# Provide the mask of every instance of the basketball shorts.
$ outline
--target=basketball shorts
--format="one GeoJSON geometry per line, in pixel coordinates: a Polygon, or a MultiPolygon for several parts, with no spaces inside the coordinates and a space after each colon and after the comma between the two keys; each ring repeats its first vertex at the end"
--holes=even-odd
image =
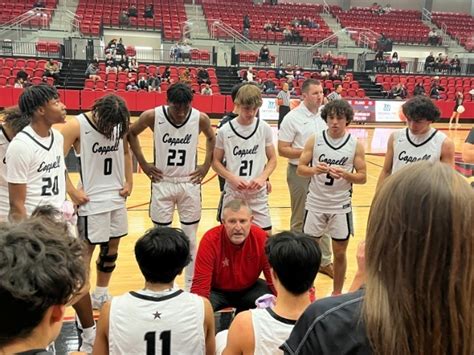
{"type": "Polygon", "coordinates": [[[337,214],[324,213],[306,210],[305,213],[303,232],[309,235],[319,238],[323,235],[326,234],[330,235],[333,240],[342,241],[348,240],[349,236],[354,234],[352,212],[337,214]]]}
{"type": "Polygon", "coordinates": [[[188,182],[177,182],[161,181],[152,185],[152,190],[150,208],[150,217],[155,224],[160,225],[168,225],[172,223],[175,206],[178,211],[180,222],[184,224],[194,224],[199,222],[201,217],[201,185],[188,182]]]}
{"type": "Polygon", "coordinates": [[[223,197],[220,214],[221,221],[223,218],[223,214],[224,206],[229,202],[235,199],[240,199],[246,201],[250,208],[252,212],[253,218],[253,223],[264,230],[271,230],[272,226],[268,202],[268,194],[265,188],[256,193],[249,194],[236,191],[232,190],[225,190],[223,193],[223,197]]]}
{"type": "Polygon", "coordinates": [[[85,216],[79,216],[77,224],[80,238],[87,240],[91,244],[99,244],[107,242],[112,238],[119,238],[128,234],[128,226],[127,211],[125,205],[123,207],[115,210],[91,215],[85,216]]]}

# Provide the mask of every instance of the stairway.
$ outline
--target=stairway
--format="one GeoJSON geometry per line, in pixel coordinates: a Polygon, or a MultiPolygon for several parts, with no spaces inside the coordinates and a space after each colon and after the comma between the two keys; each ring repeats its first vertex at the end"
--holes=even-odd
{"type": "Polygon", "coordinates": [[[87,68],[88,63],[84,60],[72,60],[69,62],[64,62],[60,75],[60,82],[64,88],[69,89],[84,89],[84,82],[86,78],[85,76],[85,72],[87,68]]]}
{"type": "Polygon", "coordinates": [[[338,41],[338,47],[340,48],[353,47],[358,47],[356,44],[345,31],[340,31],[343,29],[337,21],[333,16],[329,14],[321,13],[320,15],[334,33],[337,33],[338,41]]]}
{"type": "Polygon", "coordinates": [[[384,97],[380,86],[375,85],[369,77],[369,73],[357,72],[356,71],[353,75],[354,80],[356,80],[359,84],[360,88],[364,89],[365,92],[367,97],[369,97],[373,99],[383,99],[384,97]]]}
{"type": "Polygon", "coordinates": [[[218,79],[218,82],[221,94],[230,94],[233,86],[241,82],[238,76],[238,69],[231,67],[216,67],[216,75],[218,79]]]}
{"type": "Polygon", "coordinates": [[[210,39],[210,35],[208,29],[206,20],[204,15],[203,10],[201,5],[195,5],[185,4],[185,9],[190,31],[190,39],[210,39]]]}

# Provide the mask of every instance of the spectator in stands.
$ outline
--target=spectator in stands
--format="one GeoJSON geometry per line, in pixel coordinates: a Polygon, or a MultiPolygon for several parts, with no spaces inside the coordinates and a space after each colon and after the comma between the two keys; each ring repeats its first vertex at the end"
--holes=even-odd
{"type": "Polygon", "coordinates": [[[463,107],[464,98],[463,94],[461,91],[457,91],[455,95],[455,103],[452,114],[449,121],[449,128],[451,128],[453,119],[455,119],[455,126],[456,128],[460,127],[459,120],[461,113],[464,112],[464,105],[463,107]]]}
{"type": "Polygon", "coordinates": [[[334,85],[334,91],[329,94],[326,96],[329,102],[330,101],[342,99],[342,94],[341,96],[343,89],[342,84],[338,83],[334,85]]]}
{"type": "Polygon", "coordinates": [[[127,91],[136,91],[139,89],[136,78],[136,75],[131,74],[133,73],[128,73],[128,81],[127,88],[126,86],[127,91]]]}
{"type": "Polygon", "coordinates": [[[106,55],[109,54],[113,56],[117,55],[116,54],[117,44],[117,39],[113,39],[111,40],[110,40],[105,49],[105,53],[106,55]]]}
{"type": "Polygon", "coordinates": [[[148,78],[148,89],[151,93],[151,91],[156,91],[161,92],[161,86],[160,88],[161,82],[161,78],[157,72],[153,73],[155,74],[150,74],[148,78]]]}
{"type": "Polygon", "coordinates": [[[390,67],[397,71],[397,72],[401,72],[401,65],[398,54],[395,50],[392,55],[390,63],[390,67]]]}
{"type": "Polygon", "coordinates": [[[169,77],[171,77],[171,73],[170,68],[169,66],[166,66],[161,77],[162,81],[165,81],[169,83],[171,78],[169,77]]]}
{"type": "Polygon", "coordinates": [[[297,44],[301,43],[303,39],[300,33],[299,27],[292,29],[292,41],[297,44]]]}
{"type": "Polygon", "coordinates": [[[270,52],[268,47],[265,43],[261,48],[259,54],[259,63],[262,62],[267,63],[265,64],[270,64],[270,52]]]}
{"type": "Polygon", "coordinates": [[[371,5],[370,10],[372,14],[379,14],[381,8],[381,4],[380,6],[377,2],[375,2],[371,5]]]}
{"type": "Polygon", "coordinates": [[[328,68],[332,67],[334,58],[331,51],[327,51],[323,57],[323,64],[325,64],[328,68]]]}
{"type": "Polygon", "coordinates": [[[148,82],[145,76],[143,75],[141,75],[140,78],[137,83],[139,89],[144,90],[148,90],[148,82]]]}
{"type": "Polygon", "coordinates": [[[255,75],[252,67],[250,67],[245,71],[243,73],[243,78],[242,76],[243,81],[249,82],[253,82],[255,81],[254,79],[255,75]]]}
{"type": "Polygon", "coordinates": [[[423,82],[419,82],[415,85],[414,89],[413,94],[415,96],[421,95],[422,96],[426,95],[426,92],[424,87],[423,82]]]}
{"type": "Polygon", "coordinates": [[[14,85],[14,88],[23,88],[27,87],[27,83],[23,77],[17,75],[14,85]]]}
{"type": "Polygon", "coordinates": [[[110,54],[111,53],[107,54],[105,60],[106,68],[106,72],[107,74],[111,72],[113,73],[117,73],[118,71],[117,64],[115,58],[110,54]]]}
{"type": "Polygon", "coordinates": [[[281,32],[281,30],[282,32],[280,23],[278,20],[273,24],[272,29],[272,31],[275,32],[281,32]]]}
{"type": "Polygon", "coordinates": [[[434,52],[430,52],[428,56],[426,57],[424,67],[424,71],[433,71],[435,66],[435,59],[433,53],[434,52]]]}
{"type": "Polygon", "coordinates": [[[87,68],[85,73],[86,77],[93,80],[94,82],[98,80],[101,80],[101,78],[98,74],[99,70],[98,65],[96,61],[92,61],[87,68]]]}
{"type": "Polygon", "coordinates": [[[209,84],[204,84],[206,85],[202,88],[201,93],[201,95],[209,96],[213,95],[213,93],[212,89],[211,89],[209,84]]]}
{"type": "Polygon", "coordinates": [[[321,70],[320,75],[321,79],[324,80],[329,78],[330,73],[327,68],[328,67],[325,67],[321,70]]]}
{"type": "Polygon", "coordinates": [[[461,63],[458,57],[458,55],[455,55],[453,59],[451,59],[450,64],[449,70],[451,74],[453,71],[456,72],[458,75],[461,71],[461,63]]]}
{"type": "Polygon", "coordinates": [[[148,18],[153,19],[154,17],[154,5],[152,3],[145,6],[144,14],[144,18],[148,18]]]}
{"type": "Polygon", "coordinates": [[[183,42],[182,42],[180,46],[181,54],[181,58],[182,60],[187,59],[191,60],[191,53],[192,47],[185,41],[183,42]]]}
{"type": "Polygon", "coordinates": [[[315,65],[317,69],[321,69],[322,63],[322,55],[319,49],[315,49],[317,50],[313,53],[313,65],[315,65]]]}
{"type": "Polygon", "coordinates": [[[295,77],[295,74],[293,65],[291,63],[287,63],[287,65],[285,69],[284,74],[286,78],[287,79],[291,79],[292,81],[295,77]]]}
{"type": "Polygon", "coordinates": [[[138,11],[136,5],[132,4],[131,4],[128,9],[128,16],[131,17],[138,17],[138,11]]]}
{"type": "Polygon", "coordinates": [[[263,28],[265,32],[267,32],[271,30],[272,30],[273,27],[269,19],[268,18],[263,27],[263,28]]]}
{"type": "Polygon", "coordinates": [[[119,38],[119,40],[116,45],[116,55],[126,55],[126,49],[123,43],[123,42],[122,38],[119,38]]]}
{"type": "Polygon", "coordinates": [[[192,81],[191,72],[190,74],[189,68],[186,68],[180,75],[179,77],[180,81],[186,83],[186,84],[190,84],[192,81]]]}
{"type": "Polygon", "coordinates": [[[428,44],[435,46],[437,45],[441,45],[442,43],[442,39],[435,29],[431,29],[428,34],[428,44]]]}
{"type": "Polygon", "coordinates": [[[181,51],[180,44],[179,42],[175,42],[170,48],[170,53],[169,51],[170,59],[177,61],[181,58],[181,51]]]}
{"type": "Polygon", "coordinates": [[[119,18],[119,25],[122,26],[129,26],[130,24],[129,15],[128,17],[128,12],[126,10],[122,10],[120,13],[119,18]]]}
{"type": "Polygon", "coordinates": [[[297,19],[297,17],[293,17],[295,18],[290,22],[292,23],[290,23],[293,28],[298,28],[296,27],[300,26],[300,20],[297,19]]]}
{"type": "Polygon", "coordinates": [[[44,1],[42,0],[35,0],[34,5],[33,3],[33,8],[36,9],[36,8],[39,9],[46,8],[46,5],[44,1]]]}
{"type": "Polygon", "coordinates": [[[295,65],[294,68],[294,74],[295,80],[304,79],[305,79],[303,72],[304,70],[303,68],[297,65],[295,65]]]}
{"type": "Polygon", "coordinates": [[[128,71],[131,72],[138,72],[138,63],[136,58],[134,57],[133,57],[128,64],[128,71]]]}
{"type": "Polygon", "coordinates": [[[128,56],[124,55],[116,55],[115,59],[118,71],[122,71],[127,72],[129,71],[129,63],[128,56]]]}
{"type": "Polygon", "coordinates": [[[383,50],[379,49],[377,52],[374,59],[374,67],[377,73],[378,72],[384,72],[386,71],[387,63],[385,59],[383,50]]]}
{"type": "Polygon", "coordinates": [[[440,72],[446,71],[446,73],[449,69],[449,66],[448,57],[443,55],[444,54],[440,52],[438,55],[438,56],[435,61],[435,70],[437,70],[440,72]]]}
{"type": "Polygon", "coordinates": [[[400,81],[399,83],[394,86],[391,91],[389,95],[389,98],[393,99],[402,100],[406,98],[407,94],[407,92],[404,86],[400,81]]]}
{"type": "Polygon", "coordinates": [[[310,17],[308,17],[307,23],[307,27],[311,29],[316,28],[314,29],[319,29],[320,27],[319,23],[318,23],[315,21],[310,17]]]}
{"type": "Polygon", "coordinates": [[[271,79],[269,79],[264,82],[263,83],[263,92],[266,94],[277,94],[278,92],[276,85],[271,79]]]}
{"type": "Polygon", "coordinates": [[[386,14],[390,13],[393,9],[392,10],[391,4],[386,4],[384,8],[383,9],[383,13],[386,14]]]}
{"type": "Polygon", "coordinates": [[[291,43],[293,38],[293,34],[291,29],[290,26],[286,26],[283,31],[284,41],[288,43],[291,43]]]}
{"type": "Polygon", "coordinates": [[[208,73],[203,67],[199,67],[197,71],[197,81],[199,85],[204,84],[211,84],[211,81],[208,73]]]}
{"type": "Polygon", "coordinates": [[[243,27],[244,31],[245,29],[249,30],[251,26],[250,19],[248,15],[249,14],[245,14],[243,20],[243,27]]]}
{"type": "Polygon", "coordinates": [[[44,76],[48,77],[52,77],[54,79],[54,83],[57,84],[58,84],[60,76],[59,77],[60,68],[59,70],[59,65],[56,63],[54,61],[51,57],[45,65],[45,69],[44,76]]]}
{"type": "Polygon", "coordinates": [[[437,100],[441,99],[441,95],[440,91],[444,91],[445,89],[439,85],[440,84],[436,81],[435,80],[432,84],[430,91],[430,98],[436,99],[437,100]]]}
{"type": "Polygon", "coordinates": [[[329,75],[329,79],[332,80],[342,80],[342,78],[340,74],[340,68],[338,64],[335,64],[331,70],[329,75]]]}
{"type": "Polygon", "coordinates": [[[283,63],[281,60],[279,64],[275,69],[275,75],[277,79],[280,79],[284,77],[285,76],[285,72],[283,68],[283,63]]]}

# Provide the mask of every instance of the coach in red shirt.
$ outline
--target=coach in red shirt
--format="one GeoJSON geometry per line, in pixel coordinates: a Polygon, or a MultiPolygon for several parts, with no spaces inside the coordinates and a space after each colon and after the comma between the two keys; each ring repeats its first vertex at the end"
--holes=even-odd
{"type": "Polygon", "coordinates": [[[195,264],[195,269],[191,292],[209,299],[215,311],[228,307],[236,308],[237,312],[255,307],[255,300],[262,295],[268,293],[275,293],[271,277],[269,264],[265,252],[265,246],[267,235],[265,231],[252,224],[252,216],[250,208],[244,200],[232,200],[224,207],[223,224],[213,228],[204,234],[199,246],[195,264]],[[266,282],[258,277],[263,270],[266,282]]]}

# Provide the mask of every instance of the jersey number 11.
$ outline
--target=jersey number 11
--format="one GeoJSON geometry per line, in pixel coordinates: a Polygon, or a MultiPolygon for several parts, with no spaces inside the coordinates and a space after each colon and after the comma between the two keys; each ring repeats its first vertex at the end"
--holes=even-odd
{"type": "MultiPolygon", "coordinates": [[[[144,337],[144,339],[146,342],[146,355],[155,355],[156,343],[156,332],[154,331],[152,332],[147,332],[144,337]]],[[[162,348],[161,355],[171,355],[170,347],[171,349],[171,332],[169,329],[168,331],[164,331],[160,333],[160,337],[159,337],[162,342],[162,348]]]]}

